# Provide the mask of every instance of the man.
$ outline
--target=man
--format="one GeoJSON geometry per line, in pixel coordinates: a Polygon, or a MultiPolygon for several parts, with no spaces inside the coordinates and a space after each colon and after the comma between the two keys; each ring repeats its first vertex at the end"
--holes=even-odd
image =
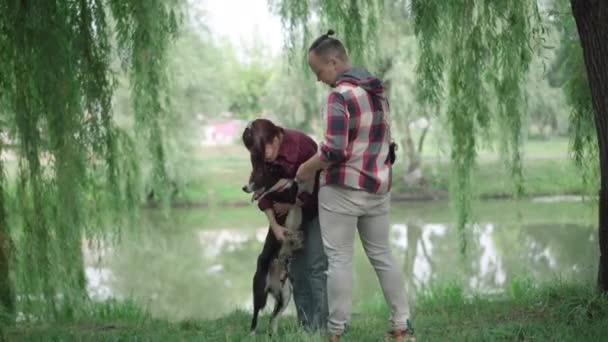
{"type": "Polygon", "coordinates": [[[325,128],[325,140],[321,145],[320,152],[301,165],[296,174],[296,180],[307,181],[313,178],[317,170],[323,170],[320,180],[319,201],[319,216],[324,247],[328,260],[327,290],[329,311],[328,326],[330,341],[338,341],[351,314],[352,300],[352,261],[355,227],[357,227],[366,253],[376,272],[391,313],[391,329],[388,335],[398,341],[415,340],[409,320],[410,316],[402,273],[391,254],[389,239],[389,221],[391,174],[389,109],[382,82],[373,76],[365,69],[352,66],[343,44],[330,36],[334,33],[331,29],[327,34],[320,37],[309,48],[308,63],[318,80],[332,87],[323,112],[325,128]]]}

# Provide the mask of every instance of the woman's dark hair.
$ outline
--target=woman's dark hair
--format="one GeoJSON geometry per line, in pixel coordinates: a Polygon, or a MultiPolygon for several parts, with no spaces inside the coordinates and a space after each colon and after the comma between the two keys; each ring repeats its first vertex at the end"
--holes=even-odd
{"type": "Polygon", "coordinates": [[[243,132],[242,137],[243,144],[250,152],[252,166],[254,170],[264,166],[265,158],[265,145],[273,142],[274,138],[284,133],[283,128],[274,124],[272,121],[265,119],[257,119],[251,122],[250,122],[243,132]]]}
{"type": "Polygon", "coordinates": [[[336,53],[339,58],[343,60],[347,60],[347,55],[346,50],[344,46],[340,40],[330,37],[336,33],[331,28],[327,33],[319,37],[313,42],[309,48],[309,53],[314,51],[316,55],[321,56],[326,56],[330,53],[336,53]]]}

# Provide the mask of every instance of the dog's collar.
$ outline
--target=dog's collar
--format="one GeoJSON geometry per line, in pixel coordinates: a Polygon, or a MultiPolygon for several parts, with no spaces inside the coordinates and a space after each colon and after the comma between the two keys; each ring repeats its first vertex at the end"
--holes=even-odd
{"type": "Polygon", "coordinates": [[[273,192],[280,192],[291,187],[293,185],[294,181],[293,179],[282,178],[272,187],[260,195],[257,199],[259,201],[265,197],[267,195],[273,192]]]}

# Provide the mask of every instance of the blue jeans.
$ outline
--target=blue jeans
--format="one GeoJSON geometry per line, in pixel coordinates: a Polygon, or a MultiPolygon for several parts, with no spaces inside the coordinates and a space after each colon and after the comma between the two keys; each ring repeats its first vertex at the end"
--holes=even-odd
{"type": "Polygon", "coordinates": [[[293,285],[293,295],[296,308],[298,321],[304,328],[312,330],[325,329],[327,322],[328,310],[327,306],[326,273],[328,265],[326,256],[324,252],[318,215],[303,225],[304,239],[303,248],[294,252],[290,267],[290,279],[293,285]]]}

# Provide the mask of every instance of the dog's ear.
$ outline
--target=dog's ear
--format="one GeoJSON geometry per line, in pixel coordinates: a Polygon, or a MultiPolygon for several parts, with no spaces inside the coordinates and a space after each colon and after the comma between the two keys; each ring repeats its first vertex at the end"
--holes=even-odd
{"type": "Polygon", "coordinates": [[[254,190],[256,190],[262,186],[263,186],[265,178],[265,174],[266,172],[263,167],[257,167],[253,169],[251,173],[249,183],[254,185],[254,190]]]}

